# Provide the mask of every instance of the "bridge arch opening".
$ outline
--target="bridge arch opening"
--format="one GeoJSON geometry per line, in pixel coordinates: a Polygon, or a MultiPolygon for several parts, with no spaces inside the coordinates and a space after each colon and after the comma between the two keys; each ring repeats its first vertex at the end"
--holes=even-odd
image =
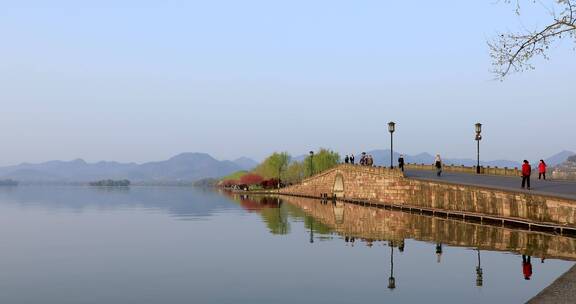
{"type": "Polygon", "coordinates": [[[339,198],[343,198],[344,196],[344,179],[342,175],[343,174],[337,174],[335,178],[333,189],[333,193],[335,197],[339,198]]]}

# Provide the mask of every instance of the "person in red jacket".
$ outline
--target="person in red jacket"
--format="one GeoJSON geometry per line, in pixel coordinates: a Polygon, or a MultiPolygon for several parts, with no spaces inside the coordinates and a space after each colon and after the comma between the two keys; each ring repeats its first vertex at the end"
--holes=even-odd
{"type": "Polygon", "coordinates": [[[526,280],[530,280],[530,279],[532,275],[532,269],[531,258],[530,256],[522,255],[522,266],[524,278],[526,280]]]}
{"type": "Polygon", "coordinates": [[[531,167],[527,159],[523,161],[522,170],[522,184],[521,186],[524,190],[525,186],[526,185],[527,185],[527,189],[530,190],[530,183],[531,167]]]}
{"type": "Polygon", "coordinates": [[[539,175],[538,179],[540,180],[542,177],[545,181],[546,179],[546,172],[547,166],[544,160],[540,160],[539,167],[538,165],[539,175]]]}

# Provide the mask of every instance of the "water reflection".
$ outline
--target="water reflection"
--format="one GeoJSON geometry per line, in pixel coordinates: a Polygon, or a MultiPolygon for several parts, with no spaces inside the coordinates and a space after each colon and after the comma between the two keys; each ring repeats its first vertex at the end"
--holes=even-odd
{"type": "Polygon", "coordinates": [[[187,220],[192,219],[197,220],[234,207],[217,192],[181,187],[129,187],[83,187],[61,186],[22,186],[14,188],[0,187],[0,201],[4,203],[10,203],[26,207],[38,207],[53,210],[61,210],[79,213],[94,209],[101,210],[111,210],[140,208],[155,211],[165,212],[179,219],[187,220]]]}
{"type": "Polygon", "coordinates": [[[0,303],[81,303],[89,294],[95,303],[360,303],[372,302],[415,303],[430,301],[446,303],[491,302],[522,303],[546,286],[573,264],[556,258],[571,260],[574,253],[572,240],[561,237],[488,226],[329,201],[322,202],[296,198],[254,197],[199,191],[195,189],[168,187],[160,188],[136,187],[119,191],[74,187],[21,187],[11,190],[0,190],[0,230],[3,249],[0,255],[0,284],[4,287],[0,297],[0,303]],[[551,259],[544,264],[531,262],[543,257],[551,259]],[[181,221],[197,217],[203,221],[181,221]],[[519,255],[503,254],[495,251],[511,252],[519,255]],[[525,268],[531,279],[525,280],[525,268]]]}
{"type": "MultiPolygon", "coordinates": [[[[282,200],[292,206],[296,206],[307,215],[311,216],[324,227],[322,233],[336,233],[342,236],[345,243],[353,243],[357,239],[364,241],[367,246],[372,246],[375,241],[386,241],[395,244],[403,244],[405,239],[412,239],[434,243],[438,263],[442,262],[443,245],[473,248],[485,250],[510,252],[543,258],[557,258],[567,260],[576,260],[576,239],[564,236],[486,225],[458,220],[388,210],[384,209],[337,202],[324,203],[311,199],[291,197],[283,197],[282,200]]],[[[291,214],[299,214],[294,209],[291,214]]]]}
{"type": "Polygon", "coordinates": [[[477,249],[477,254],[478,262],[476,268],[476,286],[480,287],[483,286],[483,271],[481,265],[481,260],[480,251],[481,250],[477,249]]]}
{"type": "Polygon", "coordinates": [[[390,250],[390,267],[387,287],[391,290],[397,289],[397,282],[394,272],[394,260],[395,250],[401,253],[405,251],[406,238],[433,243],[437,263],[441,263],[445,245],[470,248],[474,248],[475,260],[475,287],[482,287],[485,283],[480,250],[512,252],[521,255],[523,276],[524,280],[530,280],[532,273],[531,256],[540,256],[543,262],[545,258],[552,258],[568,260],[576,260],[576,239],[568,237],[471,223],[458,220],[441,218],[344,203],[292,197],[240,196],[230,193],[228,195],[246,209],[259,212],[273,234],[289,233],[290,222],[287,218],[302,219],[308,232],[309,242],[313,244],[318,235],[339,235],[346,246],[354,247],[358,240],[370,248],[379,242],[387,243],[390,250]]]}

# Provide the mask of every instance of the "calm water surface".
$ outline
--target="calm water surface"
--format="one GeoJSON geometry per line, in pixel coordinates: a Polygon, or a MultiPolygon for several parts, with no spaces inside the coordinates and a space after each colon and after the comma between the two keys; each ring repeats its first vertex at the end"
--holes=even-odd
{"type": "Polygon", "coordinates": [[[135,187],[128,189],[97,189],[78,187],[22,187],[0,189],[0,303],[383,303],[522,303],[537,293],[573,265],[574,245],[573,239],[528,233],[378,209],[300,199],[251,198],[185,188],[135,187]],[[531,255],[532,276],[525,281],[521,253],[531,255]],[[389,289],[391,275],[394,279],[395,289],[389,289]]]}

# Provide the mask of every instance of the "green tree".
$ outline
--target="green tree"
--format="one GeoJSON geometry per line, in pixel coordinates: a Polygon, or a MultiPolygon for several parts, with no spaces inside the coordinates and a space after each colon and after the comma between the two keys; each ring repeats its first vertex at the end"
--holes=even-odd
{"type": "Polygon", "coordinates": [[[288,165],[284,178],[285,183],[297,183],[301,181],[304,177],[305,175],[305,164],[302,162],[293,162],[288,165]]]}
{"type": "Polygon", "coordinates": [[[326,149],[322,148],[312,156],[308,156],[304,161],[305,171],[305,176],[310,176],[321,172],[329,169],[337,165],[340,161],[340,155],[336,152],[326,149]]]}
{"type": "Polygon", "coordinates": [[[291,158],[287,152],[275,152],[263,161],[254,171],[258,174],[268,179],[273,178],[277,178],[282,179],[282,174],[287,168],[291,158]]]}

